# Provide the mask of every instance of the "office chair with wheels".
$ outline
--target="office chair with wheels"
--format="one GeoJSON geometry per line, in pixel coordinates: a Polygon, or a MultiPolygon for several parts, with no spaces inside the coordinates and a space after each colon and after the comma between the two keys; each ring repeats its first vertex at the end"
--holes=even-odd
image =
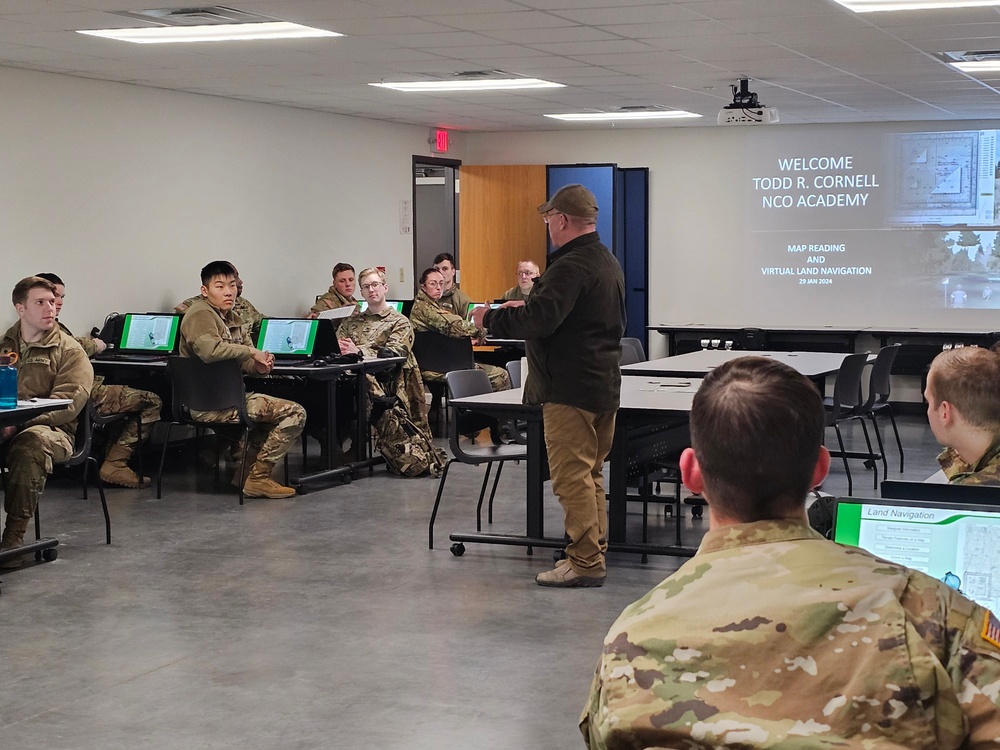
{"type": "Polygon", "coordinates": [[[848,495],[853,495],[853,483],[848,459],[864,459],[874,472],[874,489],[878,489],[878,467],[876,461],[882,457],[873,452],[869,434],[864,419],[859,419],[863,414],[865,405],[862,397],[861,388],[863,371],[868,361],[868,353],[858,353],[846,356],[836,376],[832,397],[824,399],[826,410],[826,427],[834,427],[838,441],[839,450],[830,452],[831,456],[842,458],[848,482],[848,495]],[[867,452],[847,451],[839,425],[843,422],[858,419],[861,424],[867,447],[867,452]]]}
{"type": "MultiPolygon", "coordinates": [[[[500,443],[497,433],[497,419],[463,411],[454,415],[449,424],[449,444],[453,457],[448,460],[441,477],[428,528],[428,547],[433,550],[433,535],[436,518],[450,467],[455,461],[476,466],[486,463],[487,467],[477,505],[477,531],[481,531],[481,512],[493,463],[498,464],[489,501],[488,522],[492,523],[493,502],[504,461],[527,459],[527,450],[525,446],[500,443]],[[462,435],[473,434],[489,428],[492,440],[484,445],[462,443],[462,435]]],[[[447,373],[446,377],[450,399],[492,393],[488,376],[481,370],[463,370],[447,373]]]]}
{"type": "MultiPolygon", "coordinates": [[[[254,425],[246,411],[246,393],[241,369],[237,360],[224,360],[207,364],[196,357],[171,357],[167,362],[167,372],[171,383],[172,401],[172,422],[168,423],[157,478],[157,498],[161,497],[163,467],[171,429],[175,425],[189,425],[201,429],[207,428],[226,439],[236,441],[242,439],[245,446],[239,469],[239,477],[244,479],[248,468],[246,464],[247,448],[250,432],[254,425]],[[192,411],[217,411],[234,410],[239,421],[232,423],[204,422],[190,417],[192,411]]],[[[239,504],[244,505],[243,481],[239,481],[239,504]]]]}

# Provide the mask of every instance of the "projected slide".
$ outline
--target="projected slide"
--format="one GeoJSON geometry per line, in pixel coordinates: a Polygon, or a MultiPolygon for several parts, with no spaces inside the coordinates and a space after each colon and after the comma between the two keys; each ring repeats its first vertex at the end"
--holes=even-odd
{"type": "Polygon", "coordinates": [[[752,305],[760,319],[788,320],[795,314],[823,315],[825,305],[847,306],[847,315],[879,325],[880,310],[905,320],[932,309],[967,310],[1000,310],[1000,208],[996,200],[998,167],[995,129],[953,132],[890,133],[868,140],[852,138],[850,131],[840,131],[823,140],[769,136],[745,156],[746,233],[739,240],[743,267],[745,304],[752,305]]]}

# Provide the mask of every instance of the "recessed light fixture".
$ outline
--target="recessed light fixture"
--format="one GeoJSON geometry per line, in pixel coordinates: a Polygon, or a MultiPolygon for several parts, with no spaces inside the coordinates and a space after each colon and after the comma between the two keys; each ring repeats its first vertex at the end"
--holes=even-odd
{"type": "Polygon", "coordinates": [[[668,119],[698,118],[702,115],[680,110],[661,110],[657,111],[631,111],[609,112],[592,112],[557,114],[544,114],[545,117],[566,121],[577,121],[581,122],[594,121],[626,121],[668,119]]]}
{"type": "Polygon", "coordinates": [[[370,83],[371,86],[391,89],[404,92],[463,92],[517,90],[555,88],[565,87],[566,85],[535,78],[499,78],[497,79],[467,80],[439,80],[408,82],[384,82],[370,83]]]}
{"type": "Polygon", "coordinates": [[[335,37],[344,36],[337,32],[305,26],[289,22],[262,22],[252,23],[219,24],[195,26],[164,26],[137,28],[93,30],[79,30],[78,33],[141,44],[265,40],[322,37],[335,37]]]}
{"type": "Polygon", "coordinates": [[[949,64],[957,69],[967,73],[973,74],[993,72],[1000,72],[1000,60],[983,60],[981,61],[955,62],[949,64]]]}
{"type": "Polygon", "coordinates": [[[1000,6],[1000,0],[834,0],[851,10],[859,13],[872,12],[941,9],[948,9],[968,7],[979,7],[1000,6]]]}

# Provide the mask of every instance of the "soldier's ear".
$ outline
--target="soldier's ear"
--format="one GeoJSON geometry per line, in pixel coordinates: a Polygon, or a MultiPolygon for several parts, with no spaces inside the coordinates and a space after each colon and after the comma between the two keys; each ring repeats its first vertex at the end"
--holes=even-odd
{"type": "Polygon", "coordinates": [[[686,448],[681,455],[679,463],[682,479],[685,486],[694,494],[702,494],[704,489],[704,483],[701,469],[694,451],[692,448],[686,448]]]}
{"type": "Polygon", "coordinates": [[[816,488],[820,486],[826,478],[829,470],[831,458],[829,450],[824,446],[820,446],[819,453],[813,475],[811,488],[816,488]]]}

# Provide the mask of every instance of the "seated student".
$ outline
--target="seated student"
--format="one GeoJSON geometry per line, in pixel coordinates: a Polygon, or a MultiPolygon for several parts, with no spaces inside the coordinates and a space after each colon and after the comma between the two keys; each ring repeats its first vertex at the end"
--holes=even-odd
{"type": "Polygon", "coordinates": [[[940,444],[946,447],[937,458],[950,483],[1000,485],[1000,354],[989,350],[971,347],[942,351],[932,362],[924,395],[928,403],[927,413],[932,432],[940,444]]]}
{"type": "Polygon", "coordinates": [[[516,273],[517,285],[506,291],[502,298],[505,301],[527,301],[534,285],[534,280],[541,274],[538,266],[533,260],[523,260],[518,262],[516,273]]]}
{"type": "Polygon", "coordinates": [[[376,358],[380,350],[388,350],[397,356],[407,357],[400,373],[387,383],[373,377],[369,378],[374,395],[388,395],[398,397],[411,421],[420,427],[428,429],[424,407],[424,390],[418,366],[412,352],[413,332],[409,320],[385,302],[388,289],[383,272],[373,268],[365,268],[358,278],[362,293],[368,305],[364,312],[343,320],[338,329],[339,345],[343,353],[359,353],[366,358],[376,358]]]}
{"type": "Polygon", "coordinates": [[[315,318],[323,311],[353,305],[360,311],[360,302],[354,298],[355,290],[355,270],[353,266],[347,263],[338,263],[333,267],[332,276],[332,284],[327,292],[319,297],[308,313],[307,318],[315,318]]]}
{"type": "MultiPolygon", "coordinates": [[[[274,363],[273,354],[255,348],[250,339],[248,323],[240,318],[233,309],[238,292],[236,269],[227,261],[213,261],[201,270],[201,298],[192,303],[182,319],[180,330],[180,356],[197,357],[207,363],[230,359],[237,360],[246,374],[264,375],[270,373],[274,363]]],[[[305,409],[297,403],[262,394],[248,393],[246,405],[248,415],[258,428],[251,436],[245,463],[250,467],[243,486],[246,497],[285,498],[294,494],[295,490],[280,484],[271,478],[273,470],[302,432],[306,419],[305,409]]],[[[191,413],[198,420],[223,423],[236,422],[236,415],[229,411],[191,413]]]]}
{"type": "Polygon", "coordinates": [[[459,287],[455,280],[457,270],[454,257],[448,252],[438,254],[434,259],[433,264],[435,269],[441,273],[444,279],[444,284],[439,302],[440,306],[464,319],[468,317],[469,305],[473,302],[459,287]]]}
{"type": "Polygon", "coordinates": [[[681,457],[684,484],[703,495],[708,505],[710,527],[694,557],[622,613],[607,635],[580,727],[590,748],[811,748],[993,748],[1000,733],[1000,647],[997,618],[945,584],[926,575],[821,538],[805,521],[805,494],[824,479],[831,460],[823,442],[825,415],[819,392],[805,377],[779,361],[745,356],[722,365],[707,375],[694,399],[690,420],[692,446],[681,457]]]}
{"type": "MultiPolygon", "coordinates": [[[[0,444],[7,443],[6,474],[4,485],[6,521],[0,541],[0,550],[10,550],[23,546],[23,538],[54,462],[66,461],[73,452],[77,422],[88,401],[93,383],[93,368],[81,345],[61,330],[56,321],[55,286],[47,279],[28,277],[16,283],[11,297],[20,320],[6,332],[0,342],[0,354],[17,354],[18,399],[45,398],[69,399],[73,402],[68,408],[45,413],[23,424],[0,428],[0,444]]],[[[22,556],[0,563],[3,568],[19,567],[23,560],[22,556]]]]}
{"type": "MultiPolygon", "coordinates": [[[[254,331],[259,327],[261,320],[265,317],[243,294],[244,283],[236,269],[236,281],[237,295],[232,310],[249,326],[249,330],[254,331]]],[[[193,302],[205,299],[202,295],[189,298],[176,305],[174,309],[177,313],[184,314],[193,302]]]]}
{"type": "MultiPolygon", "coordinates": [[[[415,332],[426,331],[435,331],[450,338],[470,338],[481,341],[485,338],[485,331],[476,328],[475,324],[453,313],[440,302],[444,280],[443,275],[434,268],[429,268],[422,272],[420,279],[420,287],[410,313],[410,320],[415,332]]],[[[493,391],[509,390],[511,386],[509,375],[503,368],[490,365],[477,363],[475,367],[487,373],[493,391]]],[[[425,382],[445,382],[444,374],[424,370],[420,373],[425,382]]]]}
{"type": "MultiPolygon", "coordinates": [[[[130,418],[121,422],[116,439],[109,447],[104,461],[100,469],[100,477],[103,483],[131,488],[149,485],[151,481],[149,477],[140,477],[127,465],[138,445],[147,440],[153,429],[154,424],[160,420],[162,404],[161,398],[155,393],[122,385],[105,385],[102,376],[96,376],[90,398],[98,414],[105,415],[141,413],[142,431],[140,436],[135,420],[130,418]]],[[[55,287],[55,305],[56,321],[62,331],[72,337],[73,333],[58,319],[65,300],[65,286],[60,277],[51,273],[39,273],[38,277],[50,281],[55,287]]],[[[100,338],[74,337],[90,358],[105,350],[107,345],[100,338]]]]}

